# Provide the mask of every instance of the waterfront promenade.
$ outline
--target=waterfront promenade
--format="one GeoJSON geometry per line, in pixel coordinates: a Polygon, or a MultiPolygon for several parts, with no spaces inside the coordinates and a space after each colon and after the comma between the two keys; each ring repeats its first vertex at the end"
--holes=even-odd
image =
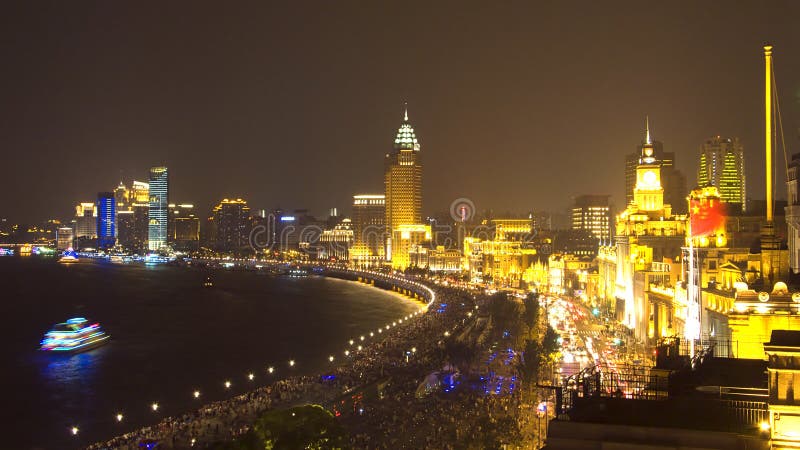
{"type": "MultiPolygon", "coordinates": [[[[394,380],[388,392],[394,398],[385,404],[401,401],[396,408],[407,408],[408,417],[419,419],[419,404],[413,401],[413,390],[426,373],[439,368],[441,357],[439,345],[446,334],[454,334],[474,320],[475,298],[469,291],[436,286],[428,287],[399,277],[361,272],[337,271],[330,276],[354,279],[375,279],[376,285],[391,286],[416,293],[430,302],[426,311],[382,329],[380,336],[351,346],[347,355],[337,355],[338,361],[344,361],[328,372],[314,376],[300,376],[290,377],[227,400],[212,403],[182,415],[167,418],[155,425],[130,432],[107,441],[91,445],[89,449],[136,449],[144,441],[158,442],[161,448],[206,448],[218,442],[229,441],[246,432],[258,416],[271,409],[307,403],[321,404],[332,410],[357,411],[347,394],[390,377],[394,380]]],[[[341,420],[351,434],[354,447],[391,447],[392,439],[384,433],[385,427],[398,419],[380,419],[382,407],[367,405],[358,416],[345,413],[341,420]]],[[[460,399],[442,403],[439,410],[452,402],[454,413],[471,404],[481,406],[478,411],[494,410],[493,401],[476,398],[462,398],[465,394],[460,394],[460,399]]],[[[460,436],[448,436],[446,440],[455,442],[460,436]]],[[[402,413],[402,409],[395,409],[395,415],[402,413]]],[[[438,429],[448,426],[443,422],[438,429]]],[[[509,404],[501,406],[507,411],[509,404]]]]}

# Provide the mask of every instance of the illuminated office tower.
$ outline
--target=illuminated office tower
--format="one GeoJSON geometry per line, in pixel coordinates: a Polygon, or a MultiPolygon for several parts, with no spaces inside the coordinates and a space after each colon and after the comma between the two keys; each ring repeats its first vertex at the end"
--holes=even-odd
{"type": "Polygon", "coordinates": [[[363,194],[353,196],[352,217],[353,239],[353,245],[350,251],[350,258],[357,266],[366,266],[379,265],[385,256],[384,242],[386,229],[385,220],[386,213],[385,202],[385,195],[363,194]]]}
{"type": "Polygon", "coordinates": [[[149,203],[149,184],[145,182],[135,181],[135,179],[132,183],[132,187],[129,192],[129,204],[138,203],[149,203]]]}
{"type": "Polygon", "coordinates": [[[175,250],[188,251],[195,251],[199,249],[199,233],[200,223],[199,219],[194,212],[194,208],[192,204],[170,204],[169,241],[175,250]]]}
{"type": "Polygon", "coordinates": [[[84,202],[76,205],[75,228],[75,238],[85,238],[92,239],[96,237],[96,224],[97,208],[95,202],[84,202]]]}
{"type": "Polygon", "coordinates": [[[117,243],[126,249],[135,250],[134,241],[134,234],[135,218],[133,210],[119,210],[117,213],[116,229],[117,233],[117,243]]]}
{"type": "Polygon", "coordinates": [[[105,249],[113,247],[115,243],[116,231],[115,222],[116,224],[116,200],[113,192],[99,192],[97,199],[97,209],[96,224],[97,244],[98,248],[105,249]]]}
{"type": "Polygon", "coordinates": [[[718,135],[707,140],[702,146],[700,152],[697,176],[697,184],[701,187],[714,186],[718,188],[722,200],[735,208],[745,210],[746,202],[746,188],[744,158],[743,147],[738,138],[723,138],[718,135]]]}
{"type": "Polygon", "coordinates": [[[73,247],[74,235],[74,230],[70,227],[59,227],[56,232],[56,250],[65,250],[69,249],[73,247]]]}
{"type": "Polygon", "coordinates": [[[167,245],[169,211],[168,207],[169,187],[168,171],[166,167],[153,167],[150,169],[149,188],[149,203],[148,250],[158,250],[167,245]]]}
{"type": "MultiPolygon", "coordinates": [[[[408,119],[408,114],[406,109],[403,122],[398,130],[394,143],[393,151],[386,154],[384,178],[385,186],[385,224],[390,236],[402,225],[422,224],[422,167],[420,157],[420,147],[413,128],[408,119]]],[[[391,248],[392,243],[390,238],[387,248],[387,259],[392,259],[391,248]]]]}
{"type": "Polygon", "coordinates": [[[609,202],[610,195],[582,195],[575,198],[574,205],[572,209],[572,229],[588,231],[597,239],[605,242],[609,242],[612,235],[611,230],[611,214],[609,202]]]}
{"type": "Polygon", "coordinates": [[[130,192],[121,180],[119,184],[114,190],[114,196],[116,204],[116,212],[124,211],[129,209],[130,201],[130,192]]]}
{"type": "Polygon", "coordinates": [[[214,228],[216,232],[215,247],[216,251],[229,252],[237,252],[247,247],[249,243],[250,221],[250,209],[246,201],[239,199],[223,199],[213,210],[213,216],[214,228]]]}

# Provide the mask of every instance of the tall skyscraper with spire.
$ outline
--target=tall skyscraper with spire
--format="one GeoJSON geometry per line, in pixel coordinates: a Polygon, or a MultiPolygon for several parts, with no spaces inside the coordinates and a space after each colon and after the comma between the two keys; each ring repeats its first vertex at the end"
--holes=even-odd
{"type": "Polygon", "coordinates": [[[420,145],[416,137],[414,129],[409,121],[407,107],[404,113],[403,121],[397,132],[394,142],[393,150],[385,155],[384,181],[385,185],[385,210],[386,218],[385,223],[389,237],[387,244],[387,257],[392,260],[392,251],[398,249],[398,243],[393,241],[393,234],[403,226],[422,224],[422,166],[420,156],[420,145]]]}

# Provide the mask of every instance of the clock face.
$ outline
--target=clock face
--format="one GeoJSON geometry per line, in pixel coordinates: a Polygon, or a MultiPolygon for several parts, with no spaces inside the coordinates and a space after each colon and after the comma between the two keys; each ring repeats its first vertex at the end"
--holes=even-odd
{"type": "Polygon", "coordinates": [[[656,185],[657,181],[657,176],[655,172],[651,171],[646,171],[643,175],[643,181],[648,185],[652,186],[656,185]]]}

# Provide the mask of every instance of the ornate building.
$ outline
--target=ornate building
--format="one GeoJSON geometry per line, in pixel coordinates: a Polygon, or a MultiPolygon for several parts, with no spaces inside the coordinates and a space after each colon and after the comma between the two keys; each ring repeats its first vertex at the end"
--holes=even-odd
{"type": "Polygon", "coordinates": [[[676,317],[681,310],[681,305],[675,305],[675,296],[668,298],[660,292],[668,292],[675,287],[681,274],[674,263],[679,260],[685,237],[687,216],[673,214],[672,205],[665,202],[665,194],[662,182],[662,162],[658,159],[648,126],[635,171],[635,182],[631,195],[632,201],[625,210],[616,217],[615,241],[612,245],[601,246],[598,270],[598,291],[612,307],[619,320],[633,331],[635,337],[642,343],[665,335],[678,334],[681,326],[676,317]],[[613,286],[608,285],[613,278],[613,286]]]}
{"type": "MultiPolygon", "coordinates": [[[[386,255],[389,260],[393,261],[396,257],[408,265],[408,247],[399,246],[393,240],[401,227],[414,225],[417,229],[424,226],[422,219],[422,167],[420,157],[420,147],[406,110],[403,122],[398,130],[394,143],[393,151],[386,154],[384,175],[385,189],[385,224],[389,236],[386,255]]],[[[398,264],[392,263],[393,267],[400,268],[398,264]]]]}
{"type": "Polygon", "coordinates": [[[646,120],[646,140],[638,146],[636,151],[626,155],[625,160],[625,182],[626,204],[633,203],[633,191],[637,181],[637,171],[644,145],[652,148],[652,156],[661,163],[661,183],[664,190],[664,201],[673,206],[673,212],[679,214],[686,213],[685,197],[688,191],[686,177],[675,166],[675,152],[664,152],[662,142],[650,139],[649,120],[646,120]]]}

